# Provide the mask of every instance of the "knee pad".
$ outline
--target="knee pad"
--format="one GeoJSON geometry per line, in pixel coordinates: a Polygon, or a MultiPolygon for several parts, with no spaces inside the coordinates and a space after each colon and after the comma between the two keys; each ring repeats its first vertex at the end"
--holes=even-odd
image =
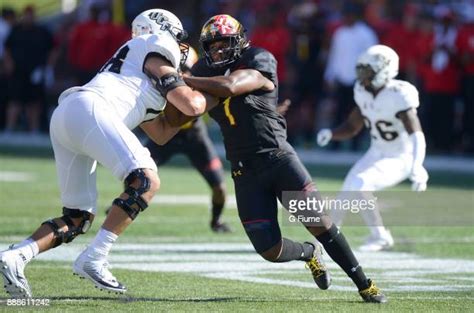
{"type": "Polygon", "coordinates": [[[54,239],[53,248],[58,246],[64,243],[68,243],[74,240],[78,235],[86,233],[90,229],[91,225],[92,214],[86,211],[82,211],[77,209],[70,209],[63,206],[63,216],[59,218],[67,225],[68,229],[67,231],[62,231],[60,226],[52,219],[46,221],[42,223],[42,225],[46,224],[51,227],[54,233],[54,239]],[[72,218],[82,218],[80,225],[76,226],[72,220],[72,218]]]}
{"type": "Polygon", "coordinates": [[[116,198],[113,202],[113,204],[119,207],[127,213],[132,220],[136,218],[140,212],[144,211],[148,206],[147,202],[140,196],[150,189],[151,184],[150,180],[146,175],[143,169],[136,169],[130,173],[127,177],[124,182],[125,188],[124,192],[128,194],[129,197],[126,201],[120,198],[116,198]],[[137,178],[140,182],[140,186],[137,188],[132,187],[132,184],[137,178]]]}
{"type": "Polygon", "coordinates": [[[261,254],[266,251],[275,246],[281,239],[281,232],[277,222],[269,220],[256,220],[254,221],[249,221],[243,222],[244,228],[249,238],[257,253],[261,254]]]}

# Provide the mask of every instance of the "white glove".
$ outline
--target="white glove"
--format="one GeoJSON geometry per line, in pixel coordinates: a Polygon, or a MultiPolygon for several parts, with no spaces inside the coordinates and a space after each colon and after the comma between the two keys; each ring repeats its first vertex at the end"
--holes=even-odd
{"type": "Polygon", "coordinates": [[[332,131],[329,129],[325,128],[320,130],[317,135],[317,144],[322,147],[326,146],[328,144],[332,137],[332,131]]]}
{"type": "Polygon", "coordinates": [[[412,185],[411,187],[412,191],[418,192],[422,192],[426,190],[427,188],[428,174],[426,170],[423,166],[419,166],[415,168],[414,168],[410,176],[410,180],[412,181],[412,185]]]}

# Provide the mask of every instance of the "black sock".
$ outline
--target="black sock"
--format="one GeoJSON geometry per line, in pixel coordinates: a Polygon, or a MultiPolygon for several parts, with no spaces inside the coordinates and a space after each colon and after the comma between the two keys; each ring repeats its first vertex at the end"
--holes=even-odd
{"type": "Polygon", "coordinates": [[[316,237],[319,242],[323,245],[328,254],[344,271],[353,281],[360,291],[361,290],[368,288],[367,278],[364,273],[362,268],[359,264],[352,251],[344,236],[334,224],[333,224],[328,231],[316,237]]]}
{"type": "Polygon", "coordinates": [[[219,221],[219,219],[222,213],[224,205],[224,203],[219,203],[213,202],[212,205],[212,218],[211,223],[214,224],[219,221]]]}
{"type": "Polygon", "coordinates": [[[295,260],[309,261],[313,256],[314,246],[306,242],[302,244],[297,242],[295,242],[286,238],[282,238],[282,250],[279,257],[275,262],[286,262],[290,261],[295,260]]]}

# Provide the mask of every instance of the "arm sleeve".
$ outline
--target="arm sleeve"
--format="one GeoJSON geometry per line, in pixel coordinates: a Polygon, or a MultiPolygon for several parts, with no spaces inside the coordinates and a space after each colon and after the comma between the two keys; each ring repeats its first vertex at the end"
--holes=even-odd
{"type": "Polygon", "coordinates": [[[425,138],[423,132],[419,131],[416,131],[410,135],[410,140],[412,141],[413,147],[413,163],[411,172],[412,172],[416,169],[422,166],[425,158],[426,150],[426,143],[425,138]]]}

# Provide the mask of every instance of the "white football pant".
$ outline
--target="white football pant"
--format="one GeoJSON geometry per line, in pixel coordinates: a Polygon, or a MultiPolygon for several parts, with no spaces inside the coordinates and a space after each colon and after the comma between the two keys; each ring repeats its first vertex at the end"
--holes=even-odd
{"type": "MultiPolygon", "coordinates": [[[[412,155],[408,153],[402,153],[397,155],[391,154],[385,154],[381,151],[375,148],[371,147],[360,160],[355,163],[346,176],[343,184],[342,191],[337,198],[346,198],[351,197],[357,199],[369,199],[374,197],[372,192],[384,189],[398,184],[409,177],[412,163],[412,155]]],[[[365,222],[370,228],[372,236],[378,238],[387,232],[386,231],[379,211],[376,207],[374,210],[359,210],[365,222]]],[[[336,225],[341,226],[346,210],[331,210],[331,218],[336,225]]]]}
{"type": "Polygon", "coordinates": [[[95,93],[87,91],[80,91],[69,95],[61,101],[52,116],[50,126],[50,134],[55,157],[58,178],[63,206],[70,208],[76,208],[95,214],[96,210],[97,191],[96,186],[96,161],[112,171],[113,175],[122,181],[135,169],[142,168],[157,170],[156,166],[147,148],[143,147],[139,140],[115,114],[101,96],[95,93]]]}

